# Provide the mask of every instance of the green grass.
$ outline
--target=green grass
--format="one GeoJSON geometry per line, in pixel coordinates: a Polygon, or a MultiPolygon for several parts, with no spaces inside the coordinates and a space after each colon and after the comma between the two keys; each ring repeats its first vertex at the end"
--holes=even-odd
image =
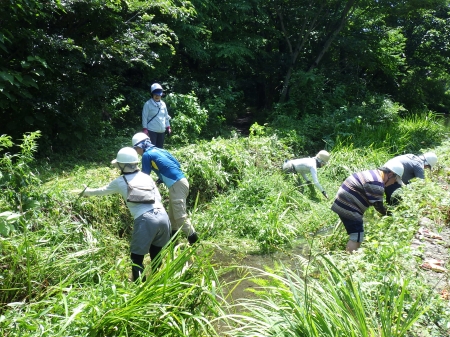
{"type": "Polygon", "coordinates": [[[300,268],[295,270],[283,268],[276,272],[266,272],[258,271],[259,277],[254,279],[259,286],[255,291],[260,297],[259,299],[243,300],[235,305],[244,310],[244,314],[231,314],[222,318],[230,324],[228,336],[305,336],[324,337],[328,336],[357,337],[389,336],[394,337],[406,336],[407,331],[428,308],[423,294],[411,293],[408,287],[408,282],[395,274],[378,281],[365,282],[356,275],[337,267],[337,262],[326,256],[318,256],[309,264],[300,257],[300,268]],[[376,298],[371,297],[373,293],[379,294],[376,298]]]}
{"type": "MultiPolygon", "coordinates": [[[[132,221],[123,201],[118,196],[79,198],[68,192],[85,184],[98,188],[116,177],[118,173],[108,165],[120,146],[129,144],[126,136],[110,142],[103,140],[99,145],[100,151],[86,149],[79,160],[73,155],[48,160],[35,167],[22,166],[23,172],[32,172],[38,180],[22,188],[12,179],[3,188],[5,192],[0,197],[0,212],[11,211],[19,218],[7,220],[13,231],[0,237],[0,333],[6,336],[270,336],[423,336],[443,336],[435,321],[444,328],[449,322],[445,304],[420,277],[415,258],[410,249],[410,240],[418,228],[418,219],[425,215],[443,226],[449,226],[450,200],[442,185],[450,183],[448,142],[433,148],[416,140],[429,134],[433,121],[415,117],[392,127],[398,134],[391,138],[391,128],[372,134],[364,133],[336,139],[329,165],[319,170],[319,179],[330,197],[328,201],[312,186],[305,186],[294,175],[281,172],[282,161],[294,156],[283,140],[263,127],[249,138],[218,139],[171,150],[182,164],[191,185],[189,209],[192,221],[201,237],[201,246],[187,247],[183,238],[179,246],[171,245],[164,250],[162,268],[141,285],[128,282],[130,267],[128,243],[132,221]],[[347,236],[330,206],[342,180],[355,171],[377,168],[394,155],[398,149],[435,150],[439,158],[439,165],[426,180],[414,182],[402,190],[404,202],[394,209],[392,217],[382,217],[372,210],[366,213],[366,239],[357,255],[343,253],[347,236]],[[246,266],[238,266],[241,279],[226,281],[222,276],[231,269],[225,261],[213,260],[213,250],[222,250],[235,257],[244,257],[248,254],[290,255],[298,245],[306,246],[305,256],[294,257],[293,263],[268,271],[249,267],[254,276],[245,275],[246,266]],[[244,302],[230,302],[226,290],[244,280],[252,278],[261,288],[244,302]]],[[[0,217],[0,226],[7,222],[6,217],[0,217]]],[[[161,188],[164,198],[168,192],[161,188]]]]}

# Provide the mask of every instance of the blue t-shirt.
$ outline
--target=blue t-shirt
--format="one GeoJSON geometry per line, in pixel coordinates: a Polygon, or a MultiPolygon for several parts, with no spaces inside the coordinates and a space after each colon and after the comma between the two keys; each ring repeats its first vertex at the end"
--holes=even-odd
{"type": "Polygon", "coordinates": [[[142,158],[142,172],[150,175],[153,170],[168,188],[169,188],[176,182],[185,177],[181,170],[179,162],[167,151],[153,146],[143,153],[142,158]]]}

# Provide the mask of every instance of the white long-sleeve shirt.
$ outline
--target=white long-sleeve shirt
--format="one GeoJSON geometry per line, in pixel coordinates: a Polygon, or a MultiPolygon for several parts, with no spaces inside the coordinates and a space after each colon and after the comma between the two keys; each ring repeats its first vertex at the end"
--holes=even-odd
{"type": "Polygon", "coordinates": [[[308,182],[310,182],[306,174],[309,173],[311,174],[312,180],[317,188],[322,192],[324,191],[323,187],[319,184],[317,173],[317,163],[315,158],[302,158],[300,159],[295,159],[287,161],[283,164],[283,169],[287,171],[294,171],[301,174],[304,179],[308,182]]]}
{"type": "MultiPolygon", "coordinates": [[[[121,195],[124,199],[129,210],[134,219],[138,218],[141,215],[155,208],[164,208],[161,202],[161,196],[156,186],[155,187],[155,203],[153,204],[134,203],[126,201],[127,197],[128,188],[126,183],[122,175],[111,182],[107,185],[96,189],[88,188],[85,190],[84,195],[88,196],[101,195],[108,195],[117,193],[121,195]]],[[[129,183],[134,186],[141,186],[152,183],[152,178],[148,175],[139,171],[130,174],[126,174],[126,178],[129,183]]]]}
{"type": "Polygon", "coordinates": [[[142,113],[142,127],[154,132],[161,133],[165,132],[166,127],[170,126],[170,121],[171,117],[169,116],[167,108],[165,103],[161,100],[157,102],[156,100],[150,99],[144,105],[142,113]]]}

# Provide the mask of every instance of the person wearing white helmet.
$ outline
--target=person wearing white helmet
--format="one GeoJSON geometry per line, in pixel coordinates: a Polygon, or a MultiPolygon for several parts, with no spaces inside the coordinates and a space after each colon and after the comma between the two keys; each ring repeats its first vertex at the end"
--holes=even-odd
{"type": "Polygon", "coordinates": [[[141,275],[144,269],[143,262],[145,254],[149,253],[151,261],[152,269],[157,269],[161,263],[157,256],[164,246],[170,241],[171,233],[171,227],[169,218],[162,203],[160,193],[153,180],[150,176],[140,171],[138,167],[139,160],[137,152],[132,147],[124,147],[117,154],[116,158],[110,163],[121,171],[121,176],[111,181],[108,185],[98,188],[89,188],[85,187],[84,191],[74,190],[82,195],[87,196],[117,194],[122,195],[129,210],[134,219],[133,231],[130,246],[132,264],[132,272],[133,280],[137,281],[141,275]],[[133,201],[128,192],[130,186],[145,192],[142,193],[151,200],[142,199],[139,202],[133,201]]]}
{"type": "Polygon", "coordinates": [[[170,118],[166,104],[161,99],[163,92],[162,86],[157,83],[152,84],[150,89],[152,98],[145,103],[142,112],[142,124],[143,130],[142,132],[149,136],[150,140],[156,147],[163,148],[165,138],[165,134],[170,135],[172,132],[170,124],[170,118]]]}
{"type": "Polygon", "coordinates": [[[349,238],[346,248],[347,252],[353,252],[359,248],[364,238],[364,232],[363,215],[369,206],[373,206],[381,215],[388,215],[388,212],[383,203],[384,192],[385,188],[396,182],[399,183],[403,174],[404,169],[402,164],[397,160],[390,160],[380,168],[373,170],[369,170],[356,173],[350,176],[343,182],[338,191],[331,209],[338,215],[345,227],[349,238]]]}
{"type": "Polygon", "coordinates": [[[392,158],[398,160],[404,165],[404,172],[402,178],[403,184],[396,183],[391,185],[385,189],[386,197],[386,202],[391,205],[396,205],[399,201],[399,197],[393,197],[394,192],[399,189],[404,184],[409,184],[413,178],[425,179],[425,168],[431,169],[437,162],[437,157],[435,153],[431,152],[427,152],[421,155],[405,154],[392,158]]]}
{"type": "Polygon", "coordinates": [[[148,136],[143,133],[137,133],[132,138],[132,144],[134,148],[142,157],[142,172],[150,175],[153,170],[161,182],[165,184],[169,191],[169,201],[168,212],[172,227],[172,235],[174,235],[180,227],[191,245],[198,241],[198,236],[188,217],[186,209],[186,201],[189,194],[189,184],[184,174],[181,169],[181,165],[171,153],[163,149],[155,147],[150,140],[148,136]]]}
{"type": "Polygon", "coordinates": [[[326,199],[328,199],[328,196],[324,189],[319,182],[317,174],[317,169],[322,167],[327,164],[330,158],[330,154],[325,150],[321,150],[315,157],[311,158],[306,158],[287,160],[283,163],[283,171],[290,173],[300,173],[307,184],[311,183],[307,176],[310,172],[312,180],[317,188],[318,188],[326,199]]]}

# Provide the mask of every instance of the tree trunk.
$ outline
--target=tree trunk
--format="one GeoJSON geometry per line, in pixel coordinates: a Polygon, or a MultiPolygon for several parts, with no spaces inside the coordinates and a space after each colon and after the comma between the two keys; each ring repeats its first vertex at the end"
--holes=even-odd
{"type": "MultiPolygon", "coordinates": [[[[279,102],[282,103],[286,101],[287,95],[290,79],[294,70],[296,60],[307,39],[314,27],[319,14],[323,8],[322,6],[317,15],[314,19],[307,31],[302,30],[304,33],[303,38],[300,38],[299,42],[296,49],[294,51],[291,49],[291,45],[288,39],[286,33],[285,36],[290,50],[291,58],[291,63],[285,76],[283,85],[283,89],[280,98],[279,102]]],[[[338,26],[329,35],[322,48],[315,60],[308,70],[308,71],[312,71],[319,63],[323,57],[330,47],[332,43],[344,26],[353,12],[355,4],[360,0],[348,0],[344,9],[341,15],[338,26]]],[[[283,21],[281,15],[279,15],[281,21],[283,33],[285,33],[283,25],[283,21]]]]}
{"type": "Polygon", "coordinates": [[[308,72],[312,71],[320,62],[323,57],[328,50],[331,45],[331,44],[340,32],[344,26],[350,16],[353,12],[355,3],[358,0],[349,0],[346,5],[343,12],[342,13],[341,18],[339,24],[334,31],[330,34],[328,38],[325,42],[322,49],[313,63],[308,70],[308,72]]]}
{"type": "Polygon", "coordinates": [[[290,53],[290,64],[283,83],[283,87],[279,102],[282,103],[286,101],[290,78],[292,75],[297,58],[300,52],[303,48],[309,36],[315,27],[321,13],[324,7],[324,3],[315,15],[313,19],[309,24],[309,27],[306,29],[308,22],[307,16],[305,19],[299,32],[298,42],[294,50],[293,49],[286,30],[284,26],[283,15],[282,17],[281,11],[277,13],[280,19],[281,28],[286,40],[290,53]]]}

